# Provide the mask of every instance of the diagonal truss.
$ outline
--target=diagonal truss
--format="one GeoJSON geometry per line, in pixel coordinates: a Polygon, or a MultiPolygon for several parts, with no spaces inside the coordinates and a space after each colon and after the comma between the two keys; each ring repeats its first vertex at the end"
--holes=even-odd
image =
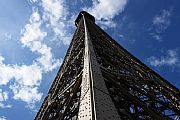
{"type": "Polygon", "coordinates": [[[107,120],[178,120],[180,116],[180,90],[176,88],[132,55],[108,35],[101,28],[95,24],[95,20],[93,16],[84,11],[81,11],[75,22],[77,29],[75,33],[62,65],[41,107],[34,120],[107,120]]]}

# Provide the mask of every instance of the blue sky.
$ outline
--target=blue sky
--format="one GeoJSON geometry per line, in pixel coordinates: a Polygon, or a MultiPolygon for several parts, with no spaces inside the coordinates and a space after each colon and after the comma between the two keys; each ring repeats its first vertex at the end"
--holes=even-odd
{"type": "Polygon", "coordinates": [[[0,3],[0,120],[32,120],[46,95],[51,84],[61,64],[73,34],[75,30],[74,21],[80,11],[86,10],[96,17],[96,23],[125,48],[147,65],[178,88],[180,88],[180,24],[180,0],[98,0],[34,0],[1,0],[0,3]]]}

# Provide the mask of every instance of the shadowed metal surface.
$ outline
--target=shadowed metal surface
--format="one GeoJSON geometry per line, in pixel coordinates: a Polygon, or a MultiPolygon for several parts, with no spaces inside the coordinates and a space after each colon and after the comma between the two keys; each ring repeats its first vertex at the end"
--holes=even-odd
{"type": "Polygon", "coordinates": [[[72,41],[59,71],[40,109],[35,118],[35,120],[81,120],[111,120],[151,120],[174,119],[178,120],[180,113],[180,91],[136,58],[121,46],[99,27],[95,23],[95,18],[87,12],[81,11],[75,22],[77,29],[73,37],[72,41]]]}

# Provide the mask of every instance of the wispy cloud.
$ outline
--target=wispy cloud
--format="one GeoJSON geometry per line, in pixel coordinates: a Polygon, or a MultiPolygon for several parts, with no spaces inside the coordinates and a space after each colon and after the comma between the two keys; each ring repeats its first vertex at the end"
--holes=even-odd
{"type": "Polygon", "coordinates": [[[17,65],[7,65],[3,63],[4,59],[1,55],[0,58],[0,75],[1,73],[0,80],[0,85],[5,85],[11,80],[14,78],[16,79],[19,84],[30,86],[37,85],[39,85],[40,80],[42,77],[42,72],[39,66],[36,66],[38,65],[34,63],[34,64],[28,66],[26,65],[19,66],[17,65]]]}
{"type": "Polygon", "coordinates": [[[153,56],[147,59],[147,61],[148,61],[150,65],[157,67],[164,66],[176,67],[180,67],[180,59],[178,55],[178,50],[168,50],[166,55],[165,56],[157,57],[153,56]]]}
{"type": "MultiPolygon", "coordinates": [[[[72,28],[73,24],[75,16],[69,13],[69,9],[66,5],[65,1],[61,0],[27,0],[32,6],[32,14],[31,14],[28,22],[21,31],[21,36],[19,40],[23,47],[30,49],[34,54],[39,56],[33,60],[31,65],[21,64],[22,65],[12,64],[5,64],[5,59],[0,53],[0,85],[8,85],[11,81],[12,85],[8,86],[13,94],[12,99],[19,100],[25,102],[29,108],[34,110],[36,103],[40,101],[43,94],[38,89],[42,81],[43,74],[51,71],[56,68],[60,66],[62,59],[56,59],[53,55],[52,48],[48,46],[45,42],[45,38],[47,38],[51,31],[55,40],[60,41],[65,45],[69,45],[72,35],[72,33],[68,31],[72,28]],[[33,3],[38,3],[38,8],[37,5],[33,3]]],[[[114,17],[124,10],[127,0],[117,0],[113,1],[107,0],[101,0],[97,1],[93,1],[93,7],[87,7],[88,12],[94,15],[99,23],[105,27],[115,27],[116,23],[113,20],[114,17]]],[[[6,107],[5,104],[0,104],[1,106],[6,107]]],[[[7,95],[8,98],[8,94],[7,95]]]]}
{"type": "MultiPolygon", "coordinates": [[[[35,109],[35,104],[41,100],[42,94],[43,93],[39,92],[38,87],[40,85],[42,78],[43,73],[46,73],[60,66],[62,59],[55,59],[52,53],[51,48],[47,46],[44,42],[44,38],[47,37],[47,32],[44,28],[43,30],[42,28],[44,24],[48,29],[50,28],[54,32],[54,36],[56,36],[58,40],[62,40],[65,45],[69,44],[71,35],[70,33],[66,31],[68,27],[67,22],[71,22],[66,19],[68,13],[63,5],[63,2],[60,0],[43,0],[40,2],[43,9],[41,16],[37,7],[33,7],[32,13],[29,19],[29,21],[21,31],[21,34],[20,41],[23,47],[29,48],[32,52],[40,56],[33,60],[31,65],[19,65],[13,64],[15,65],[6,64],[4,63],[5,59],[1,54],[0,57],[0,85],[7,85],[10,81],[14,82],[9,87],[12,91],[14,95],[13,98],[16,100],[20,100],[27,103],[27,107],[32,108],[30,109],[35,109]]],[[[33,4],[34,3],[39,1],[37,0],[30,0],[29,2],[33,4]]],[[[4,108],[9,106],[5,106],[6,105],[1,103],[1,108],[3,107],[4,108]]]]}
{"type": "Polygon", "coordinates": [[[61,65],[61,59],[54,59],[51,50],[52,49],[45,44],[43,42],[44,36],[45,38],[47,34],[48,33],[41,30],[41,25],[43,21],[40,16],[37,9],[35,9],[30,17],[29,22],[22,31],[22,36],[20,40],[23,46],[29,48],[32,52],[39,53],[40,57],[39,57],[33,61],[33,64],[28,66],[26,65],[19,66],[15,65],[13,67],[13,73],[15,74],[12,74],[16,81],[14,85],[10,86],[14,94],[14,99],[19,100],[26,102],[31,109],[34,109],[34,104],[39,101],[40,101],[42,95],[43,94],[39,92],[37,87],[39,86],[42,78],[42,74],[51,71],[55,68],[61,65]]]}
{"type": "Polygon", "coordinates": [[[152,23],[153,21],[153,25],[156,27],[156,32],[159,33],[160,33],[167,29],[169,26],[171,22],[170,19],[171,15],[171,11],[173,10],[163,10],[159,13],[161,14],[154,15],[156,16],[154,17],[152,23]]]}
{"type": "Polygon", "coordinates": [[[7,33],[0,33],[0,38],[7,41],[12,40],[13,36],[11,34],[7,33]]]}
{"type": "Polygon", "coordinates": [[[34,10],[30,18],[29,22],[22,31],[22,36],[20,40],[22,44],[26,47],[30,48],[30,49],[32,52],[36,52],[40,54],[40,57],[36,59],[35,63],[36,62],[39,63],[44,71],[50,71],[60,65],[60,60],[57,60],[53,59],[53,54],[52,56],[51,48],[49,47],[45,44],[43,44],[42,40],[43,40],[45,36],[46,38],[47,32],[43,32],[41,29],[41,25],[43,21],[40,19],[40,15],[39,15],[37,10],[34,10]]]}
{"type": "Polygon", "coordinates": [[[34,3],[38,1],[39,0],[28,0],[32,3],[34,3]]]}
{"type": "MultiPolygon", "coordinates": [[[[35,64],[29,65],[30,66],[24,65],[20,66],[16,65],[7,65],[3,63],[4,58],[1,56],[0,55],[1,60],[0,61],[0,75],[1,73],[0,80],[0,85],[8,85],[6,84],[13,80],[16,87],[10,87],[14,95],[14,97],[13,98],[17,100],[19,99],[20,100],[27,103],[28,106],[33,109],[35,108],[35,103],[40,101],[42,95],[43,94],[39,92],[37,88],[40,84],[42,77],[42,72],[40,67],[35,64]],[[25,96],[27,93],[27,92],[22,90],[24,90],[24,86],[28,91],[28,95],[34,95],[31,97],[25,98],[25,96]],[[24,95],[20,93],[23,93],[20,91],[23,91],[24,95]],[[17,97],[15,96],[20,95],[17,97]],[[37,97],[34,97],[35,96],[37,97]]],[[[7,108],[12,107],[9,105],[1,104],[3,102],[0,102],[0,104],[1,108],[7,108]]],[[[8,98],[8,94],[4,92],[0,94],[2,94],[4,99],[5,100],[8,98]]],[[[5,102],[7,101],[3,101],[5,102]]]]}
{"type": "Polygon", "coordinates": [[[41,3],[43,10],[44,10],[43,15],[43,19],[44,21],[48,21],[48,24],[46,26],[52,29],[52,30],[55,34],[55,36],[58,40],[62,41],[65,45],[68,45],[70,42],[72,34],[68,31],[72,26],[72,20],[68,18],[67,18],[69,14],[69,13],[68,9],[63,1],[64,0],[42,0],[41,3]]]}
{"type": "Polygon", "coordinates": [[[0,102],[0,108],[3,108],[1,109],[6,108],[11,108],[12,106],[13,105],[2,103],[4,102],[0,102]]]}
{"type": "Polygon", "coordinates": [[[116,24],[113,20],[114,17],[123,11],[127,3],[127,0],[112,0],[114,1],[110,0],[93,0],[93,5],[92,7],[84,8],[86,10],[93,15],[94,15],[94,16],[97,20],[97,21],[100,25],[111,27],[115,27],[116,25],[116,24]]]}
{"type": "Polygon", "coordinates": [[[7,120],[5,116],[0,116],[0,120],[7,120]]]}
{"type": "Polygon", "coordinates": [[[156,33],[157,32],[153,32],[149,33],[150,36],[156,40],[160,42],[162,42],[163,41],[161,35],[156,33]]]}
{"type": "Polygon", "coordinates": [[[5,103],[8,99],[8,92],[6,91],[2,91],[4,90],[0,89],[0,108],[11,108],[13,106],[5,103]]]}
{"type": "Polygon", "coordinates": [[[13,98],[16,100],[20,100],[25,102],[27,103],[27,107],[31,109],[32,110],[36,110],[35,105],[36,103],[40,101],[43,93],[39,93],[38,87],[34,86],[28,86],[15,83],[15,84],[10,86],[10,90],[11,88],[14,94],[13,98]]]}
{"type": "Polygon", "coordinates": [[[15,65],[4,64],[4,58],[1,54],[0,57],[0,75],[1,73],[0,80],[0,85],[7,85],[10,81],[14,81],[14,85],[13,83],[10,87],[14,95],[13,98],[17,100],[20,100],[27,103],[27,106],[32,109],[35,109],[35,104],[40,101],[42,94],[43,93],[39,92],[38,87],[40,85],[42,78],[42,74],[51,71],[61,65],[61,59],[56,59],[54,58],[50,47],[43,43],[43,41],[47,34],[47,32],[41,30],[41,26],[43,22],[40,15],[39,14],[37,9],[33,9],[32,15],[30,16],[29,23],[22,29],[20,41],[21,42],[23,47],[27,47],[28,48],[34,53],[38,54],[39,56],[34,61],[33,60],[31,65],[19,65],[13,64],[15,65]]]}
{"type": "Polygon", "coordinates": [[[150,29],[151,31],[152,29],[152,33],[149,34],[153,36],[152,37],[161,42],[162,40],[161,34],[170,26],[171,22],[172,10],[174,9],[170,9],[168,10],[164,9],[162,10],[157,14],[153,17],[152,21],[152,25],[150,29]]]}
{"type": "Polygon", "coordinates": [[[114,1],[108,0],[95,0],[93,1],[93,5],[92,7],[87,9],[90,13],[94,15],[97,19],[98,20],[104,19],[107,20],[113,19],[115,15],[117,15],[124,10],[124,8],[127,2],[127,0],[112,0],[114,1]]]}

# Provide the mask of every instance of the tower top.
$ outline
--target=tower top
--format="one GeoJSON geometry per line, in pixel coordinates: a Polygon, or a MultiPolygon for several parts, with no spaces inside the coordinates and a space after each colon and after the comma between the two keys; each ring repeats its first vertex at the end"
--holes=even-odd
{"type": "Polygon", "coordinates": [[[94,23],[95,21],[95,20],[94,16],[93,16],[87,12],[85,11],[81,11],[75,21],[75,23],[76,27],[77,27],[83,15],[87,18],[93,21],[94,23]]]}

